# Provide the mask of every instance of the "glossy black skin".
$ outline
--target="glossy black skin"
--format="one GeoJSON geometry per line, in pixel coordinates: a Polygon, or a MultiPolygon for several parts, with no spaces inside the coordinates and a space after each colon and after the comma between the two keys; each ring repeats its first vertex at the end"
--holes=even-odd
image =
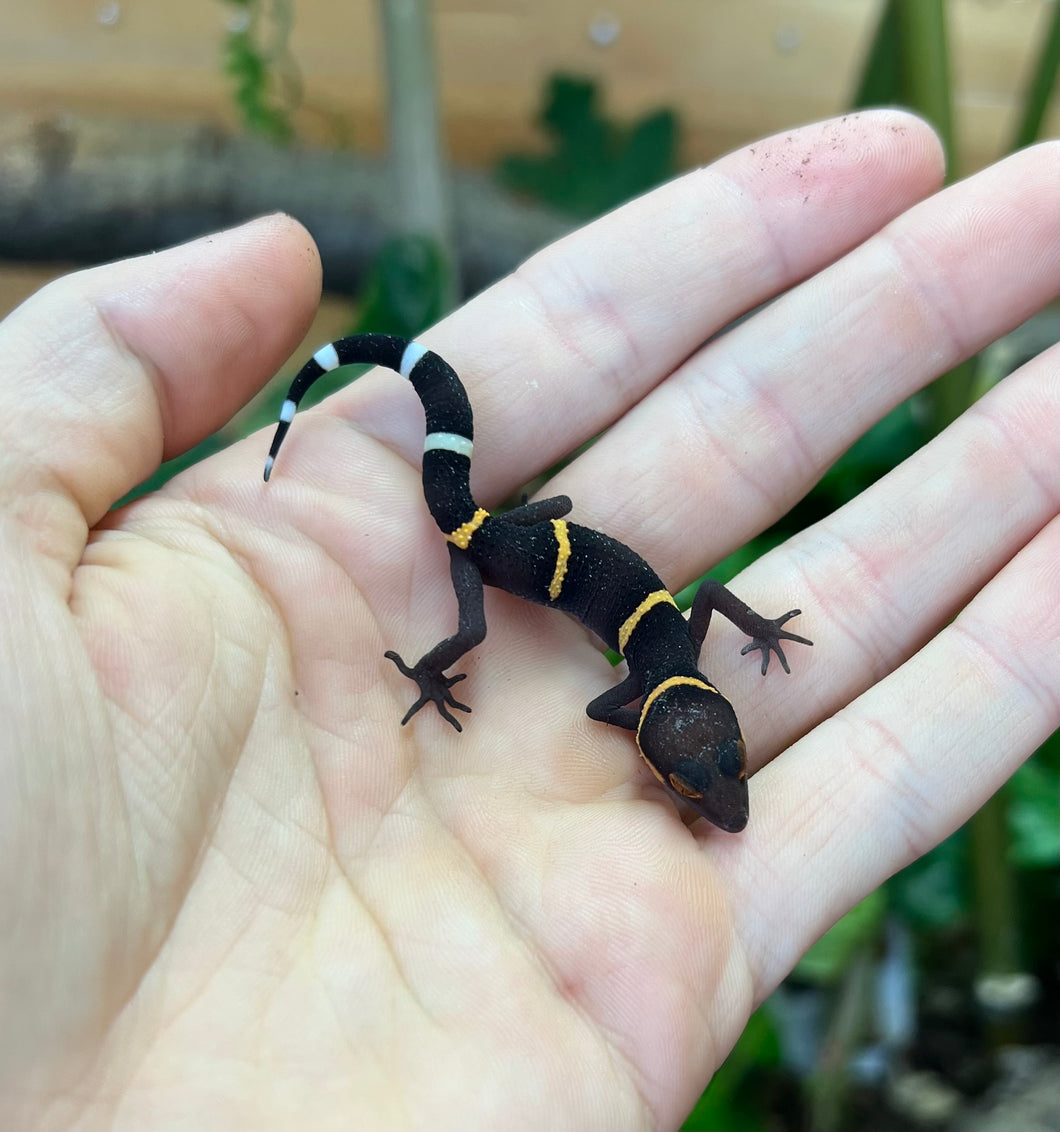
{"type": "MultiPolygon", "coordinates": [[[[753,639],[742,651],[761,650],[763,676],[773,652],[788,671],[780,640],[812,643],[781,628],[799,609],[772,620],[758,615],[719,583],[707,580],[700,586],[687,622],[669,601],[653,605],[638,619],[625,644],[626,678],[594,699],[586,709],[591,718],[636,731],[639,749],[655,776],[675,796],[723,831],[739,832],[749,819],[745,744],[734,710],[697,667],[700,648],[715,609],[753,639]]],[[[612,648],[619,648],[619,630],[648,597],[664,589],[655,571],[630,548],[600,532],[563,520],[573,507],[569,498],[561,496],[532,503],[481,521],[463,547],[450,542],[450,570],[459,610],[458,628],[409,667],[395,651],[385,654],[421,691],[402,720],[403,725],[428,701],[459,731],[462,726],[448,709],[471,711],[453,697],[451,689],[464,675],[447,676],[444,671],[486,636],[482,591],[487,584],[574,615],[612,648]],[[571,548],[560,592],[549,592],[560,554],[554,520],[559,520],[571,548]]],[[[470,456],[444,448],[426,451],[423,460],[423,487],[428,508],[447,538],[474,519],[478,508],[469,491],[470,456]]],[[[428,433],[449,433],[472,441],[472,414],[464,388],[453,370],[439,356],[427,351],[409,371],[410,381],[424,405],[428,433]]],[[[377,363],[399,371],[408,342],[390,335],[354,335],[333,344],[341,364],[377,363]]],[[[324,370],[312,359],[297,376],[287,397],[295,404],[324,370]]],[[[280,422],[271,447],[266,480],[290,422],[280,422]]]]}

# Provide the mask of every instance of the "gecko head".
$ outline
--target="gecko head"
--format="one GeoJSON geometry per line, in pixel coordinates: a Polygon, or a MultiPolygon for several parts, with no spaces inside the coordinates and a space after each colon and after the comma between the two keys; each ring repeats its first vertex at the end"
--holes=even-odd
{"type": "Polygon", "coordinates": [[[699,814],[724,831],[739,832],[747,823],[749,811],[745,745],[735,713],[728,701],[703,680],[666,686],[654,697],[646,696],[637,738],[642,755],[657,778],[699,814]]]}

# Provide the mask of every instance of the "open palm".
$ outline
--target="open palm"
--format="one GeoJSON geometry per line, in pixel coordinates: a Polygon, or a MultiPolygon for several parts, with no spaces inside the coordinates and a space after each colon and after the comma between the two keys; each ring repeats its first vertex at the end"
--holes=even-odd
{"type": "MultiPolygon", "coordinates": [[[[886,877],[948,834],[982,803],[1057,724],[1057,350],[1047,352],[1001,383],[932,444],[856,501],[756,564],[732,588],[768,617],[802,606],[796,629],[816,642],[763,679],[731,626],[712,626],[702,665],[740,712],[753,771],[750,826],[736,837],[684,820],[642,765],[628,733],[588,721],[583,706],[617,678],[579,624],[490,590],[487,641],[466,658],[460,696],[474,708],[460,736],[430,709],[397,726],[415,691],[382,654],[419,655],[455,624],[444,542],[426,514],[417,471],[424,419],[412,391],[392,373],[375,373],[298,419],[271,484],[260,480],[267,437],[253,436],[117,513],[108,508],[158,465],[221,425],[282,362],[303,333],[319,288],[316,250],[295,222],[277,217],[155,256],[67,277],[28,301],[0,329],[0,949],[0,1111],[5,1126],[674,1127],[761,1001],[824,928],[886,877]]],[[[575,499],[574,519],[627,541],[676,589],[783,514],[861,432],[902,399],[1039,308],[1056,294],[1058,147],[1033,148],[941,194],[938,143],[919,121],[891,112],[849,117],[768,140],[664,187],[546,250],[423,337],[465,380],[477,417],[473,489],[488,507],[597,433],[607,433],[547,487],[575,499]],[[782,296],[719,338],[716,332],[776,295],[782,296]]]]}

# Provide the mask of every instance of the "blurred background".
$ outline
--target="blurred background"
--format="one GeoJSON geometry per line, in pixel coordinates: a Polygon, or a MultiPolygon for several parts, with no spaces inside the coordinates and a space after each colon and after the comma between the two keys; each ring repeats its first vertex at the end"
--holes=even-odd
{"type": "MultiPolygon", "coordinates": [[[[766,135],[859,106],[904,104],[929,118],[943,136],[953,180],[1058,130],[1056,80],[1060,54],[1060,8],[1055,0],[635,0],[185,0],[179,5],[132,0],[7,0],[0,23],[0,315],[58,273],[156,249],[276,208],[305,222],[322,248],[326,295],[305,347],[363,328],[414,334],[565,231],[676,174],[766,135]]],[[[685,1124],[688,1129],[818,1132],[904,1129],[1033,1132],[1060,1129],[1060,806],[1057,794],[1060,742],[1055,735],[965,829],[891,881],[833,928],[759,1012],[685,1124]]],[[[892,413],[848,452],[787,518],[710,573],[726,581],[765,550],[847,501],[921,445],[1005,374],[1058,338],[1057,310],[1042,313],[892,413]]],[[[304,353],[225,428],[141,486],[149,491],[185,465],[274,420],[285,382],[304,353]]],[[[313,391],[319,397],[355,375],[346,371],[313,391]]]]}

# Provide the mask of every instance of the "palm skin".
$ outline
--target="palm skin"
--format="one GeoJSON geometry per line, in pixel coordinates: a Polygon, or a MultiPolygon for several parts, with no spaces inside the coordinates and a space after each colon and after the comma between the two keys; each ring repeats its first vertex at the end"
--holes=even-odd
{"type": "MultiPolygon", "coordinates": [[[[0,828],[0,1109],[4,1125],[280,1127],[675,1127],[760,1002],[824,928],[892,872],[942,839],[986,799],[1057,724],[1057,350],[1032,360],[892,476],[737,579],[733,589],[766,615],[801,605],[797,628],[816,642],[763,680],[735,630],[713,626],[702,663],[740,712],[753,771],[750,826],[736,837],[684,821],[639,762],[628,733],[587,720],[584,705],[617,678],[577,623],[489,591],[487,640],[465,660],[461,697],[474,708],[459,736],[430,709],[400,728],[410,687],[382,654],[417,655],[453,627],[445,548],[425,511],[417,471],[423,421],[410,390],[392,373],[373,374],[299,420],[271,484],[260,482],[266,438],[251,437],[120,512],[107,509],[135,483],[221,424],[286,359],[307,324],[320,284],[315,250],[295,222],[276,217],[165,253],[72,276],[27,302],[0,329],[0,585],[3,597],[0,828]]],[[[607,425],[611,431],[547,487],[575,499],[574,518],[629,542],[676,588],[786,511],[861,430],[948,366],[1004,332],[1055,296],[1057,146],[1039,146],[933,198],[941,175],[937,142],[919,121],[891,112],[849,117],[769,140],[665,187],[549,249],[424,336],[463,376],[476,412],[475,492],[489,506],[607,425]],[[784,297],[704,347],[723,325],[782,291],[784,297]]]]}

